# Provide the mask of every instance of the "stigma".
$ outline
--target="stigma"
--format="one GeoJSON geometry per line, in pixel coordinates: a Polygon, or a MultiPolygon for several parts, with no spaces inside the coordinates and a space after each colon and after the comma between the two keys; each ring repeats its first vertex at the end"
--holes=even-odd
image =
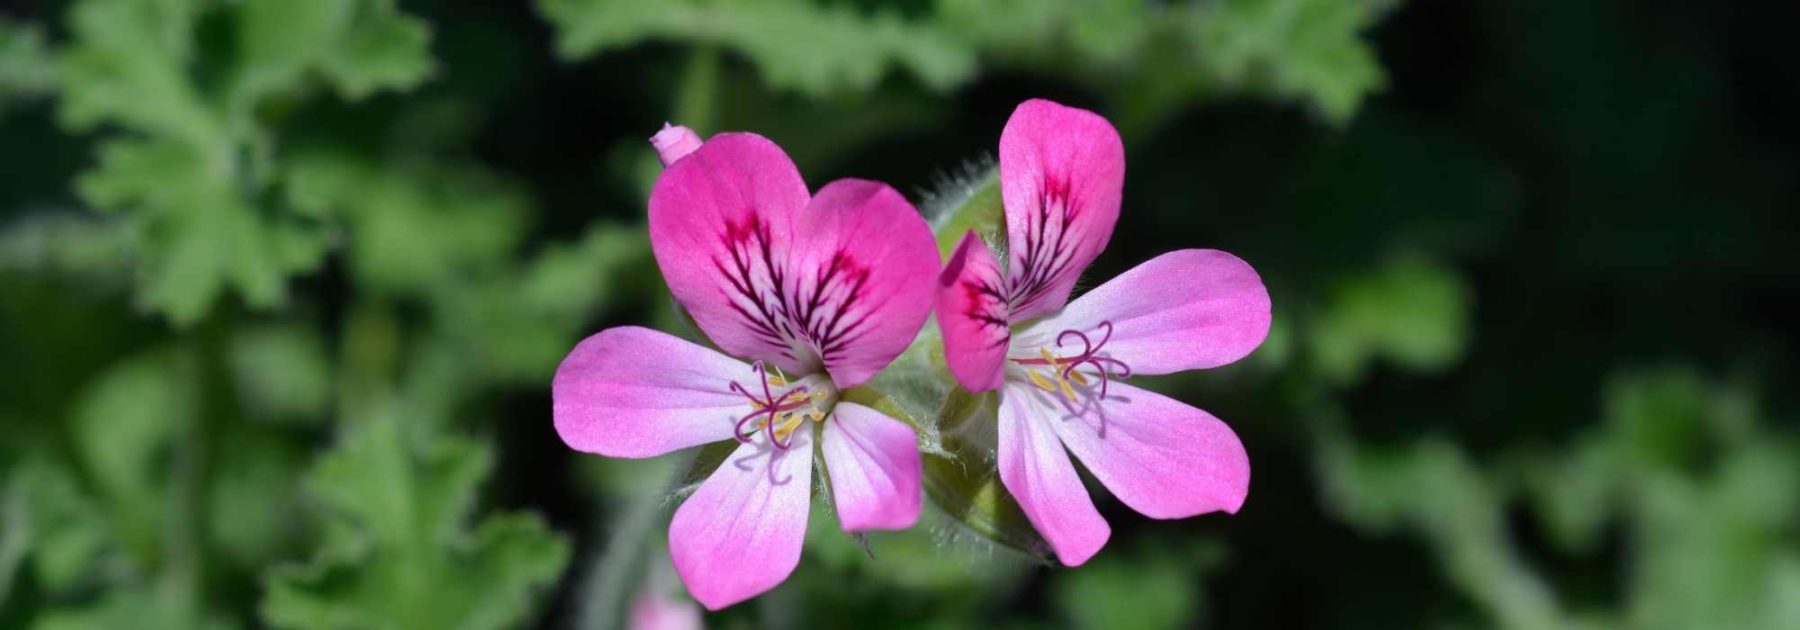
{"type": "Polygon", "coordinates": [[[772,372],[759,360],[751,366],[755,379],[752,386],[746,387],[735,380],[730,383],[730,390],[746,398],[751,411],[737,420],[733,434],[739,442],[748,443],[758,431],[767,431],[773,444],[782,451],[792,447],[792,434],[810,422],[822,422],[828,417],[836,398],[836,389],[828,379],[810,375],[797,379],[791,378],[777,369],[772,372]]]}
{"type": "Polygon", "coordinates": [[[1101,354],[1115,327],[1110,321],[1102,321],[1095,327],[1103,331],[1097,344],[1088,334],[1076,329],[1065,329],[1056,336],[1054,347],[1047,345],[1039,347],[1037,357],[1010,359],[1015,363],[1025,368],[1024,373],[1033,386],[1052,395],[1061,395],[1070,402],[1079,402],[1078,387],[1085,388],[1090,382],[1090,376],[1079,369],[1086,365],[1099,380],[1098,399],[1105,399],[1109,381],[1114,378],[1128,378],[1131,374],[1131,368],[1121,360],[1101,354]],[[1073,348],[1072,340],[1078,340],[1081,345],[1080,351],[1061,354],[1057,352],[1073,348]]]}

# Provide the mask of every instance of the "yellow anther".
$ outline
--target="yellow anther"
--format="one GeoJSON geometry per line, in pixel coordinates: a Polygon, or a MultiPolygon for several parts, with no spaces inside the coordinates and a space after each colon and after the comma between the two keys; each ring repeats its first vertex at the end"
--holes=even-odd
{"type": "Polygon", "coordinates": [[[787,413],[782,415],[782,423],[775,428],[776,438],[783,440],[787,440],[794,430],[800,426],[804,419],[797,417],[792,413],[787,413]]]}
{"type": "Polygon", "coordinates": [[[1071,361],[1055,356],[1048,347],[1040,347],[1040,356],[1046,364],[1055,380],[1045,377],[1034,371],[1026,371],[1033,385],[1044,391],[1054,394],[1059,392],[1071,401],[1076,401],[1076,393],[1070,384],[1071,380],[1080,385],[1087,385],[1087,378],[1078,372],[1071,370],[1065,376],[1063,367],[1071,361]]]}
{"type": "Polygon", "coordinates": [[[773,373],[767,373],[765,377],[768,383],[774,387],[786,387],[792,382],[779,367],[770,366],[773,373]]]}

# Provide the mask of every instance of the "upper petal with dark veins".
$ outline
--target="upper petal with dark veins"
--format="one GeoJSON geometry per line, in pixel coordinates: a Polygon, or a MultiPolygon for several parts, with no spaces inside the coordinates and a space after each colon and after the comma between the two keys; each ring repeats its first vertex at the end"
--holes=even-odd
{"type": "Polygon", "coordinates": [[[1004,281],[995,257],[974,231],[969,231],[947,261],[937,283],[936,312],[943,339],[946,364],[963,387],[972,391],[990,391],[1000,387],[1004,375],[1003,364],[1009,346],[1011,318],[1004,296],[1004,281]]]}
{"type": "Polygon", "coordinates": [[[1078,276],[1106,246],[1119,213],[1125,167],[1122,142],[1111,124],[1095,113],[1038,99],[1023,102],[1010,117],[1000,140],[1001,187],[1009,239],[1007,296],[1015,321],[1052,313],[1064,305],[1078,276]]]}
{"type": "Polygon", "coordinates": [[[786,277],[790,289],[783,309],[797,338],[815,353],[838,387],[852,387],[870,379],[910,344],[931,312],[932,286],[928,279],[935,276],[939,265],[934,238],[921,216],[900,194],[880,182],[846,179],[833,182],[821,189],[796,219],[786,277]]]}
{"type": "Polygon", "coordinates": [[[811,359],[796,350],[784,306],[795,290],[784,265],[792,242],[795,216],[805,209],[810,197],[796,167],[779,147],[759,135],[744,133],[721,133],[669,166],[656,183],[650,198],[649,227],[653,252],[672,293],[714,343],[736,357],[765,360],[788,371],[805,371],[811,359]]]}

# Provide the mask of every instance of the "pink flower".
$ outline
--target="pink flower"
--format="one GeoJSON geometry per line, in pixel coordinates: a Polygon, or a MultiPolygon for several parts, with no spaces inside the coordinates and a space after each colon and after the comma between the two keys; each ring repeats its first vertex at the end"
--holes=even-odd
{"type": "MultiPolygon", "coordinates": [[[[759,135],[727,132],[673,158],[650,195],[649,229],[655,257],[673,295],[726,355],[654,330],[632,327],[610,328],[584,340],[562,362],[553,381],[554,419],[559,436],[573,449],[614,457],[641,458],[732,438],[742,444],[674,513],[669,540],[673,565],[695,599],[714,611],[757,595],[784,581],[798,564],[810,503],[816,426],[841,524],[848,531],[907,528],[916,521],[920,506],[920,457],[911,427],[863,405],[839,400],[840,391],[867,381],[909,345],[931,310],[932,278],[939,267],[933,236],[914,208],[886,184],[841,179],[810,195],[795,166],[779,147],[759,135]]],[[[676,148],[692,132],[664,130],[676,148]]]]}
{"type": "Polygon", "coordinates": [[[1076,278],[1107,244],[1118,216],[1124,173],[1123,147],[1114,127],[1095,113],[1034,99],[1020,105],[1008,121],[1000,142],[1000,175],[1008,235],[1008,264],[1004,274],[994,254],[971,231],[953,252],[940,277],[936,308],[950,370],[969,391],[1000,390],[998,461],[1001,480],[1065,565],[1081,565],[1103,546],[1110,534],[1064,450],[1071,451],[1122,503],[1152,518],[1181,518],[1219,510],[1235,513],[1247,496],[1250,470],[1244,447],[1228,426],[1209,414],[1170,398],[1120,382],[1133,374],[1160,374],[1225,365],[1246,356],[1264,340],[1270,324],[1270,299],[1258,276],[1243,260],[1215,250],[1181,250],[1160,255],[1068,302],[1076,278]]]}

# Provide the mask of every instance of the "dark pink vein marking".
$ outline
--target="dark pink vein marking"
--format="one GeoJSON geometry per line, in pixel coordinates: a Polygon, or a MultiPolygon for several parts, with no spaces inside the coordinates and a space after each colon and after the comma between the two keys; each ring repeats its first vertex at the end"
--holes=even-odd
{"type": "Polygon", "coordinates": [[[1028,221],[1023,251],[1014,253],[1022,265],[1022,273],[1009,282],[1008,303],[1013,309],[1019,309],[1040,299],[1055,280],[1061,276],[1073,262],[1077,242],[1072,240],[1070,232],[1074,222],[1080,216],[1080,200],[1074,196],[1068,179],[1046,174],[1039,191],[1037,207],[1027,214],[1028,221]],[[1051,227],[1052,218],[1059,219],[1055,228],[1051,227]]]}

